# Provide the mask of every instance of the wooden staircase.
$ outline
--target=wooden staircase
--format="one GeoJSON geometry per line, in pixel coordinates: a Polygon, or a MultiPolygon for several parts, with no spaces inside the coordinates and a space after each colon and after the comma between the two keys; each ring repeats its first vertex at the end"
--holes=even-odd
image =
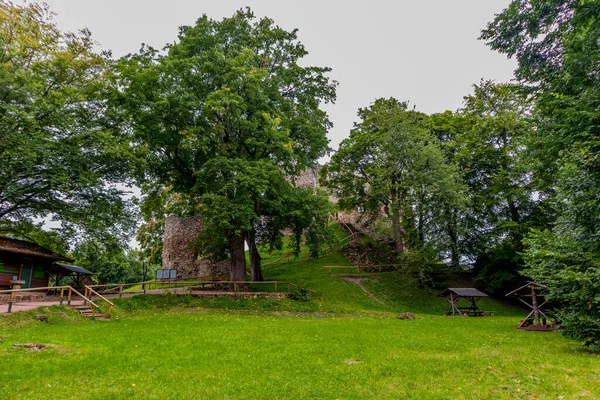
{"type": "Polygon", "coordinates": [[[78,305],[71,305],[71,308],[78,312],[83,316],[90,319],[99,320],[106,320],[110,319],[110,315],[106,314],[94,313],[94,312],[93,308],[89,305],[80,304],[78,305]]]}

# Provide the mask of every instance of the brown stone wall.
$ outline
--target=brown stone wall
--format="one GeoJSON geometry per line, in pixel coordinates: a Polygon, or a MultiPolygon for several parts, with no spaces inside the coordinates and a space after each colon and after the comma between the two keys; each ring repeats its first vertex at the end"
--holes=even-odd
{"type": "Polygon", "coordinates": [[[162,257],[163,265],[163,269],[176,269],[178,279],[191,279],[200,277],[229,276],[230,268],[230,261],[226,260],[216,262],[209,259],[198,260],[198,251],[194,244],[197,240],[199,235],[202,230],[202,223],[201,218],[197,216],[186,218],[182,218],[176,215],[169,215],[166,219],[163,240],[163,252],[162,257]]]}
{"type": "Polygon", "coordinates": [[[202,223],[201,218],[197,216],[186,218],[182,218],[176,215],[169,215],[165,221],[162,260],[164,269],[174,269],[178,271],[178,277],[186,279],[184,276],[195,270],[198,257],[198,251],[194,244],[197,240],[198,236],[202,229],[202,223]]]}

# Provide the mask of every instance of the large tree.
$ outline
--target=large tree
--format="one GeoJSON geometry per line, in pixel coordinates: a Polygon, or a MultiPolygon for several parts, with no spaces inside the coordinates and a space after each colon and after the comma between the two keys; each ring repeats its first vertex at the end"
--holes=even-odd
{"type": "Polygon", "coordinates": [[[525,258],[528,266],[527,275],[540,282],[548,284],[550,297],[560,304],[560,315],[567,335],[585,340],[587,344],[600,348],[600,289],[598,283],[598,265],[600,258],[600,198],[600,108],[600,2],[596,0],[522,0],[514,1],[488,25],[482,36],[492,48],[518,60],[517,78],[522,81],[535,101],[536,128],[529,137],[529,146],[534,155],[534,172],[540,190],[549,194],[556,210],[557,220],[551,230],[532,234],[525,249],[525,258]]]}
{"type": "Polygon", "coordinates": [[[231,17],[217,22],[203,15],[194,26],[180,27],[178,40],[165,48],[164,54],[144,46],[138,54],[127,56],[120,62],[123,107],[129,111],[132,127],[132,141],[145,147],[148,164],[148,178],[157,185],[170,186],[174,192],[186,194],[197,204],[196,211],[202,215],[207,229],[226,238],[232,262],[231,275],[232,280],[245,280],[244,241],[256,239],[255,231],[263,216],[263,210],[279,196],[280,188],[290,184],[285,179],[287,174],[297,174],[324,154],[327,149],[326,133],[331,124],[326,113],[319,108],[320,103],[335,100],[335,85],[327,77],[328,68],[302,66],[300,62],[307,52],[302,44],[297,41],[296,31],[284,31],[267,18],[257,20],[251,10],[240,10],[231,17]]]}
{"type": "Polygon", "coordinates": [[[51,219],[60,223],[59,232],[64,236],[113,236],[125,238],[132,227],[132,212],[118,184],[128,182],[131,162],[127,146],[119,140],[111,117],[107,114],[106,97],[110,86],[109,61],[107,54],[98,54],[93,51],[94,44],[89,31],[83,30],[77,34],[60,32],[51,21],[51,14],[45,5],[31,4],[18,5],[2,1],[0,5],[0,233],[34,238],[43,224],[51,219]]]}
{"type": "Polygon", "coordinates": [[[328,186],[336,190],[342,208],[360,207],[373,217],[386,215],[392,222],[396,252],[402,255],[411,236],[414,247],[422,247],[443,221],[445,210],[460,207],[463,200],[462,191],[455,168],[447,162],[439,141],[431,132],[428,115],[408,109],[408,104],[391,98],[377,100],[369,107],[359,110],[358,115],[361,120],[350,133],[350,137],[344,140],[330,162],[322,172],[328,186]]]}
{"type": "Polygon", "coordinates": [[[523,250],[522,239],[530,229],[546,226],[550,220],[544,200],[546,196],[535,189],[528,157],[527,137],[532,133],[531,105],[522,95],[519,86],[482,81],[479,85],[474,85],[474,94],[465,97],[465,104],[458,117],[463,120],[462,131],[455,135],[455,159],[460,168],[463,179],[469,188],[469,208],[462,221],[466,229],[465,245],[467,253],[474,257],[477,276],[491,290],[507,289],[521,282],[519,271],[524,264],[520,254],[523,250]]]}

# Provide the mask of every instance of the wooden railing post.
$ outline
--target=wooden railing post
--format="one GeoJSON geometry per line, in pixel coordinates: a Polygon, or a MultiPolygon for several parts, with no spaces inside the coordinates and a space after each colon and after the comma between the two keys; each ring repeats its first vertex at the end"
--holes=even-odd
{"type": "Polygon", "coordinates": [[[277,290],[277,281],[275,281],[274,286],[274,291],[276,294],[277,290]]]}
{"type": "Polygon", "coordinates": [[[60,293],[60,300],[59,305],[61,306],[63,305],[64,295],[64,288],[61,288],[60,293]]]}
{"type": "Polygon", "coordinates": [[[120,298],[122,297],[123,285],[120,285],[119,288],[119,298],[120,298]]]}
{"type": "Polygon", "coordinates": [[[71,305],[72,293],[72,289],[73,288],[69,287],[68,298],[67,305],[69,306],[71,305]]]}
{"type": "Polygon", "coordinates": [[[8,313],[11,313],[12,309],[14,294],[14,292],[11,292],[9,298],[8,313]]]}
{"type": "Polygon", "coordinates": [[[238,294],[237,293],[237,284],[238,283],[234,282],[234,293],[238,294]]]}

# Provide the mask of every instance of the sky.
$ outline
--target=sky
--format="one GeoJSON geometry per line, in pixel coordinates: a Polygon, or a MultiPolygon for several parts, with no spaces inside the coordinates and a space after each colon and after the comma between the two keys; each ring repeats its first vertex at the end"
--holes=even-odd
{"type": "Polygon", "coordinates": [[[333,149],[350,133],[359,108],[367,107],[378,97],[394,97],[415,106],[417,110],[430,114],[460,108],[464,96],[472,92],[472,85],[482,79],[506,82],[511,80],[517,63],[491,50],[478,38],[482,29],[509,4],[511,0],[370,0],[366,1],[320,0],[168,0],[44,0],[56,14],[54,21],[62,31],[75,31],[87,27],[102,50],[111,50],[115,58],[137,52],[143,42],[158,49],[177,40],[178,26],[191,25],[204,14],[217,20],[233,15],[237,9],[249,6],[258,17],[268,16],[286,30],[298,29],[298,37],[309,53],[303,64],[333,68],[329,76],[339,83],[336,103],[325,107],[334,125],[328,135],[333,149]]]}

